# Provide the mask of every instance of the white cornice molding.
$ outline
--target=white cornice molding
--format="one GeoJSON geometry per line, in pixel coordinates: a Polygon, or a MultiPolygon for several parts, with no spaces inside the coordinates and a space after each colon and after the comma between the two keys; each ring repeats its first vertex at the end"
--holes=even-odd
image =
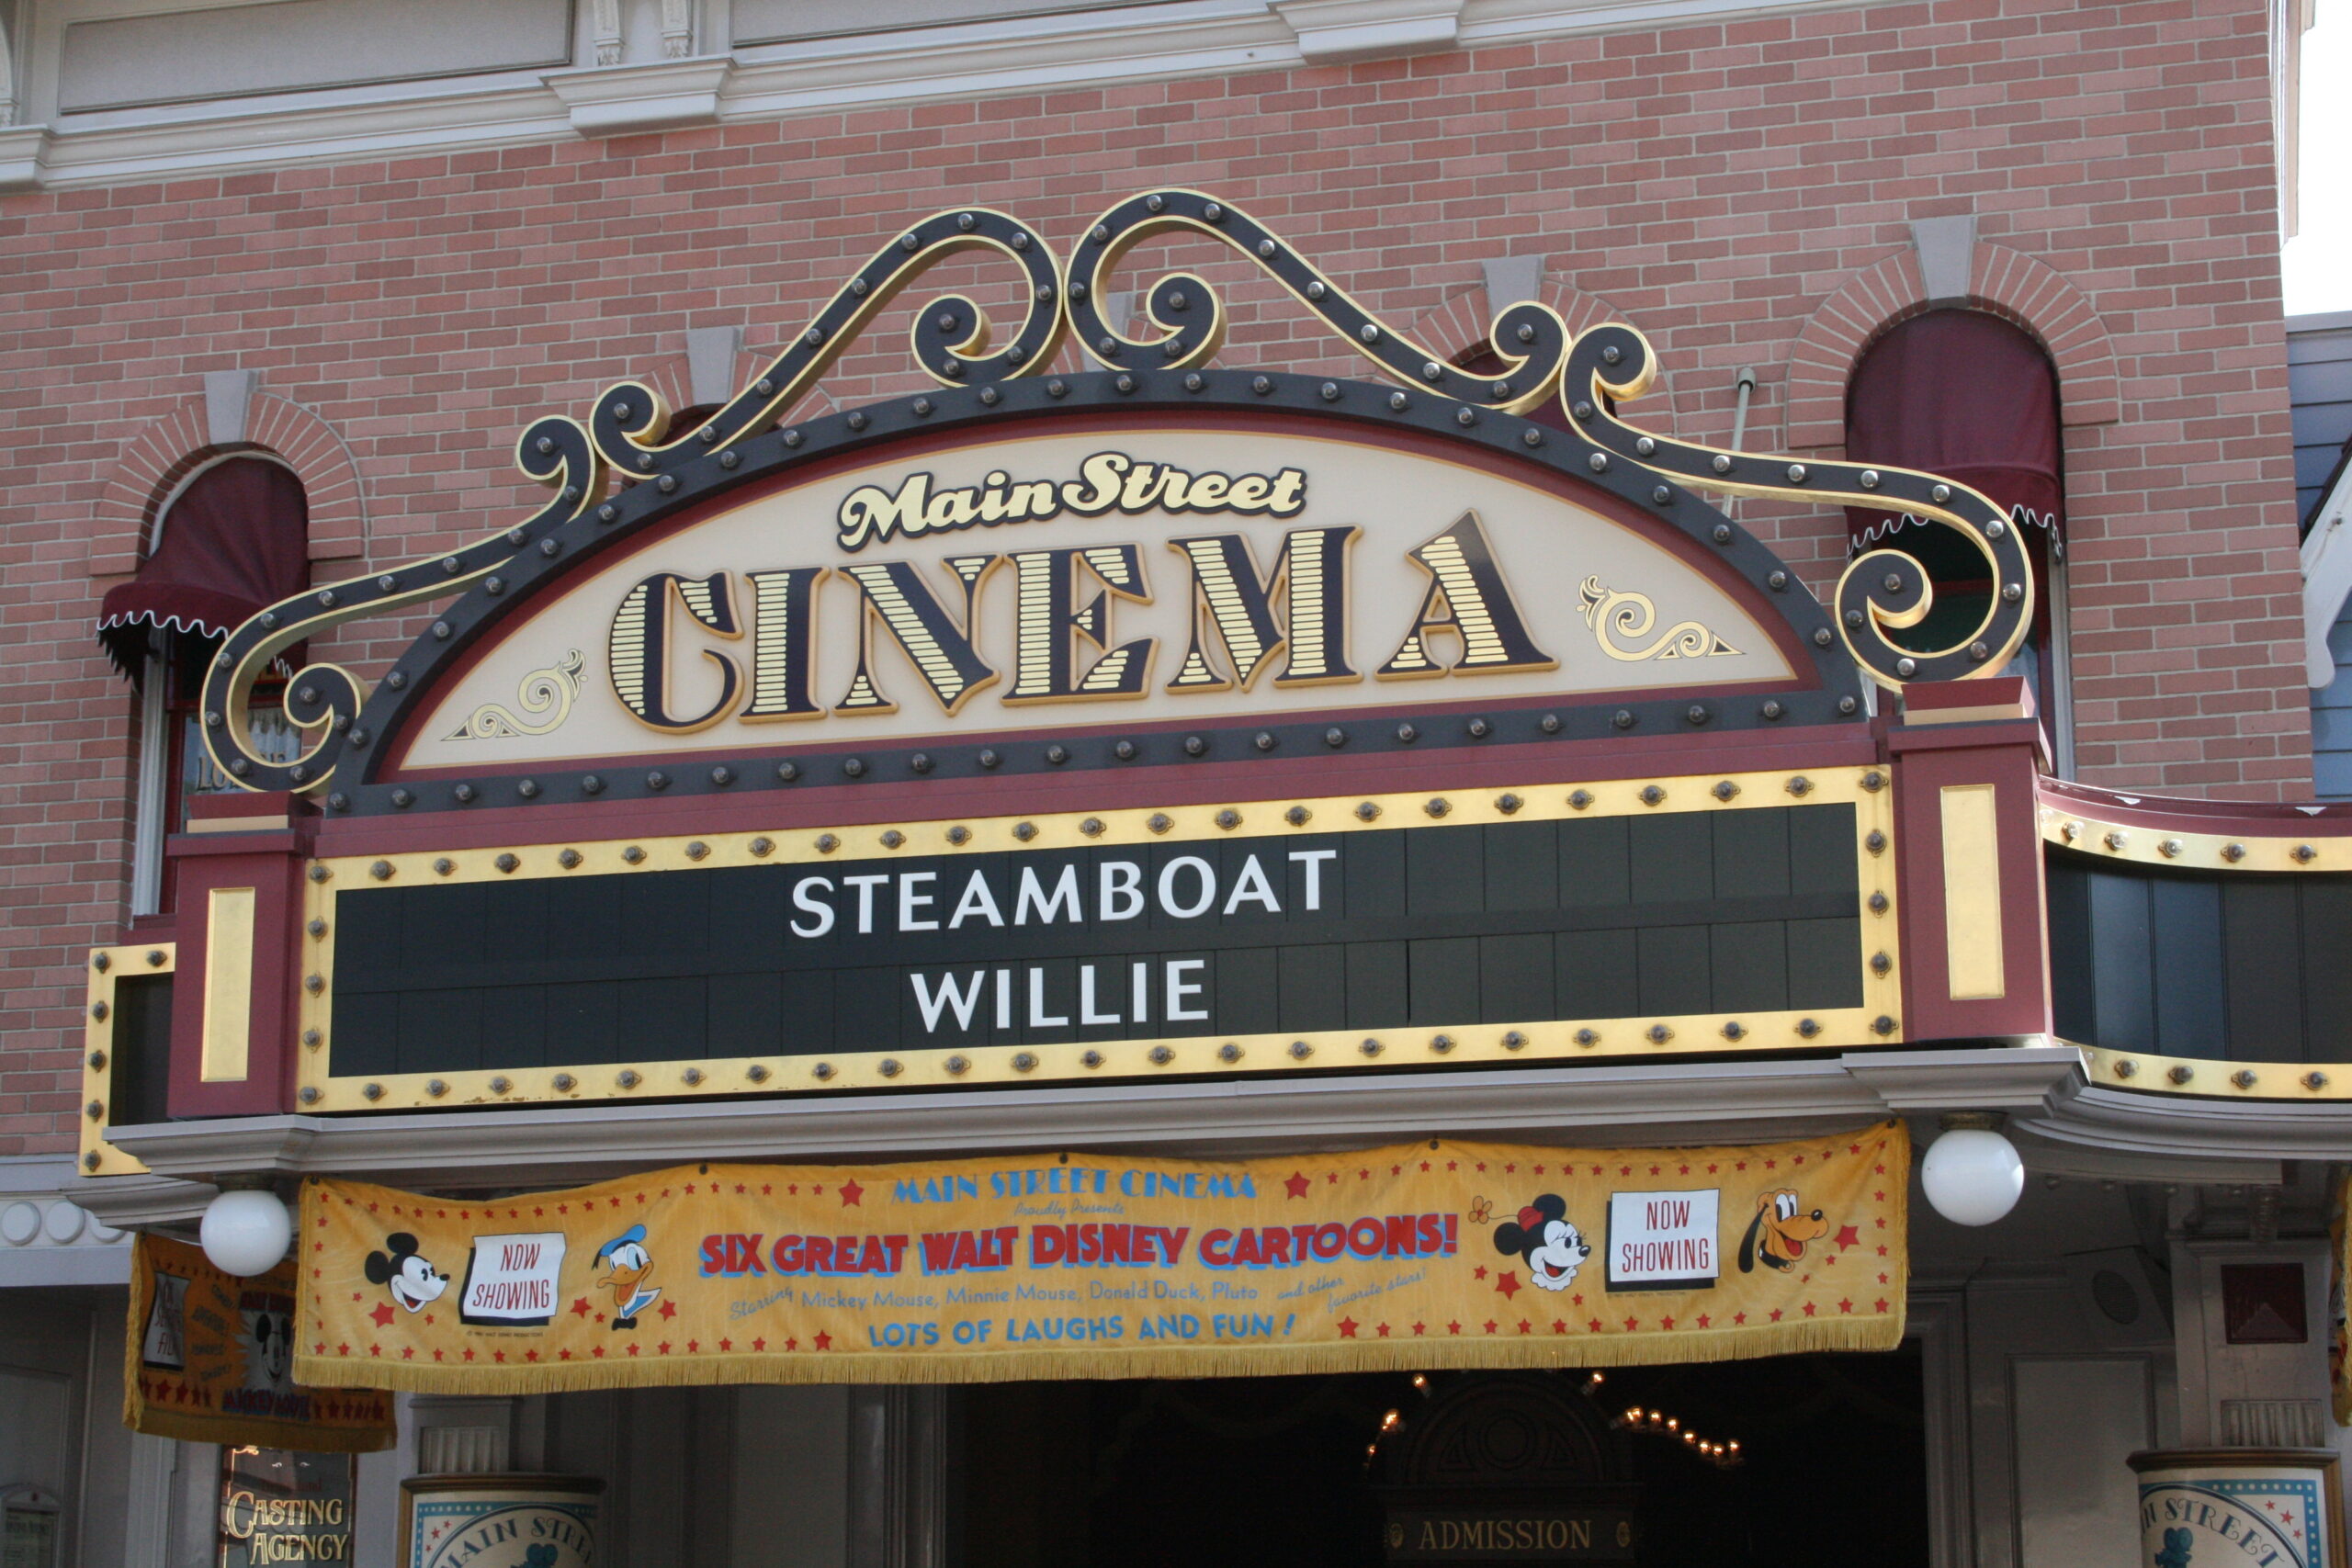
{"type": "Polygon", "coordinates": [[[150,1177],[80,1179],[75,1200],[118,1223],[182,1218],[201,1206],[189,1184],[229,1174],[336,1175],[425,1187],[540,1187],[582,1183],[626,1171],[698,1160],[866,1160],[1067,1148],[1159,1151],[1194,1156],[1264,1155],[1438,1136],[1649,1145],[1813,1136],[1894,1114],[1930,1114],[1946,1107],[2018,1108],[2049,1104],[2080,1078],[2080,1054],[2065,1046],[1872,1053],[1717,1064],[1700,1069],[1663,1063],[1433,1075],[1361,1075],[1182,1084],[1148,1082],[910,1095],[861,1095],[740,1102],[595,1106],[346,1117],[267,1116],[115,1128],[111,1141],[151,1167],[150,1177]]]}
{"type": "Polygon", "coordinates": [[[1344,64],[1361,60],[1398,57],[1457,47],[1464,0],[1271,0],[1272,7],[1294,31],[1302,59],[1313,65],[1344,64]]]}
{"type": "Polygon", "coordinates": [[[753,120],[825,112],[1281,69],[1358,55],[1312,51],[1352,41],[1382,54],[1434,47],[1406,36],[1455,9],[1454,42],[1466,47],[1815,10],[1851,9],[1881,0],[1166,0],[1155,4],[737,49],[731,56],[559,72],[541,79],[454,80],[301,96],[302,102],[257,107],[247,100],[64,118],[56,126],[0,129],[0,190],[85,186],[390,156],[538,143],[684,124],[753,120]],[[1374,34],[1385,27],[1396,35],[1390,48],[1378,48],[1374,34]],[[1303,43],[1301,28],[1329,36],[1303,43]]]}
{"type": "Polygon", "coordinates": [[[722,92],[736,65],[730,56],[718,56],[550,73],[541,80],[566,106],[572,130],[583,137],[640,134],[718,122],[722,92]]]}
{"type": "Polygon", "coordinates": [[[48,125],[27,126],[0,126],[0,194],[40,188],[48,180],[48,159],[53,137],[48,125]]]}

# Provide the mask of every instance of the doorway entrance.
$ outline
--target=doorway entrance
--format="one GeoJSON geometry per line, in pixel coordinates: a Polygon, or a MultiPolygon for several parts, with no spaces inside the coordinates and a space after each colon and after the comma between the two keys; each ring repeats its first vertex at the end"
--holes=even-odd
{"type": "Polygon", "coordinates": [[[1584,1371],[1398,1374],[979,1385],[964,1391],[960,1516],[964,1568],[1372,1568],[1391,1563],[1621,1562],[1654,1568],[1875,1568],[1928,1562],[1927,1457],[1920,1356],[1909,1344],[1892,1353],[1798,1355],[1750,1361],[1584,1371]]]}

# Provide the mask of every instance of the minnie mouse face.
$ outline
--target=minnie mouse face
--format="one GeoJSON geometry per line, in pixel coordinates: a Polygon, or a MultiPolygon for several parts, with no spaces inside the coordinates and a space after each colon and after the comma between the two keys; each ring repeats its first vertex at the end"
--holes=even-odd
{"type": "Polygon", "coordinates": [[[371,1252],[364,1261],[364,1270],[369,1281],[385,1285],[394,1302],[413,1314],[445,1292],[448,1278],[435,1271],[430,1262],[416,1253],[417,1238],[410,1233],[394,1233],[386,1237],[387,1251],[371,1252]]]}
{"type": "Polygon", "coordinates": [[[1525,1261],[1532,1283],[1555,1292],[1567,1289],[1591,1251],[1577,1226],[1565,1219],[1565,1201],[1556,1194],[1544,1194],[1519,1212],[1516,1223],[1507,1222],[1496,1227],[1494,1238],[1499,1251],[1519,1256],[1525,1261]]]}

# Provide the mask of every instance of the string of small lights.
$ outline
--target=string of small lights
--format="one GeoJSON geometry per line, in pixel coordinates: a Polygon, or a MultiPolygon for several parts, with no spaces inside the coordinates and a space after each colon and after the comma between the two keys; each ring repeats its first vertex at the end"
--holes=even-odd
{"type": "MultiPolygon", "coordinates": [[[[1634,1405],[1609,1417],[1611,1428],[1679,1442],[1690,1453],[1718,1469],[1728,1470],[1744,1463],[1743,1447],[1737,1439],[1717,1440],[1704,1437],[1661,1410],[1634,1405]]],[[[1402,1409],[1392,1407],[1383,1413],[1376,1431],[1366,1450],[1367,1467],[1378,1458],[1382,1441],[1408,1427],[1402,1409]]],[[[1606,1379],[1602,1372],[1588,1371],[1579,1392],[1598,1405],[1606,1379]]],[[[1416,1372],[1411,1379],[1411,1386],[1425,1398],[1431,1394],[1431,1380],[1428,1374],[1416,1372]]]]}

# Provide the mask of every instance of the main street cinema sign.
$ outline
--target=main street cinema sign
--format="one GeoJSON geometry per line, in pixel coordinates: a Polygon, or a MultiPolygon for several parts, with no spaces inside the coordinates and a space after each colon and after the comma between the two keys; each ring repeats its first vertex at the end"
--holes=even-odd
{"type": "MultiPolygon", "coordinates": [[[[195,869],[210,919],[184,924],[176,973],[219,979],[243,930],[285,924],[292,1082],[312,1111],[1877,1044],[1902,1038],[1887,790],[1857,671],[1891,688],[1997,671],[2030,623],[2031,581],[2018,540],[1989,501],[1931,475],[1723,452],[1645,433],[1619,414],[1654,378],[1649,345],[1623,325],[1571,334],[1544,306],[1511,305],[1493,323],[1501,371],[1473,376],[1407,342],[1249,216],[1200,192],[1156,190],[1118,204],[1060,260],[1040,233],[983,209],[941,212],[887,243],[774,363],[707,423],[675,434],[659,394],[633,382],[525,432],[517,460],[554,493],[540,514],[454,551],[288,599],[232,634],[206,681],[207,743],[240,784],[316,803],[291,817],[305,874],[280,895],[195,869]],[[1912,558],[1881,549],[1853,563],[1828,610],[1708,492],[1894,505],[1944,522],[1982,551],[1996,592],[1978,628],[1939,651],[1896,646],[1933,596],[1912,558]],[[1149,340],[1129,339],[1098,313],[1105,279],[1135,243],[1182,232],[1251,260],[1379,369],[1385,384],[1211,367],[1227,323],[1216,290],[1180,272],[1148,292],[1149,340]],[[802,418],[817,379],[892,296],[942,257],[971,250],[1016,268],[1028,306],[1008,334],[961,297],[924,305],[912,335],[933,391],[802,418]],[[428,602],[444,607],[373,686],[330,664],[303,669],[287,698],[310,743],[288,762],[250,750],[244,705],[275,658],[348,621],[428,602]],[[1101,369],[1055,368],[1067,333],[1101,369]],[[1556,398],[1566,429],[1525,417],[1556,398]]],[[[232,1032],[212,985],[175,1031],[232,1032]]]]}

